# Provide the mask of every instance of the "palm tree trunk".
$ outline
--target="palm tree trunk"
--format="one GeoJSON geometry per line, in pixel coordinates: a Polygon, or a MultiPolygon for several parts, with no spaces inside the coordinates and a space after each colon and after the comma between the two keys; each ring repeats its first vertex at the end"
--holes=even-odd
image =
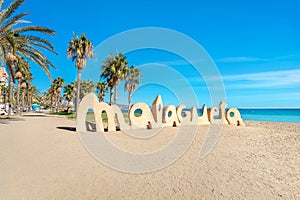
{"type": "Polygon", "coordinates": [[[31,111],[32,109],[32,91],[30,91],[29,96],[29,107],[31,111]]]}
{"type": "Polygon", "coordinates": [[[14,81],[11,73],[10,75],[9,90],[9,103],[8,116],[11,116],[12,113],[13,95],[14,81]]]}
{"type": "Polygon", "coordinates": [[[118,97],[118,85],[119,84],[115,85],[114,90],[115,90],[114,95],[114,104],[117,105],[118,97]]]}
{"type": "Polygon", "coordinates": [[[77,113],[78,108],[80,101],[80,83],[82,71],[82,68],[78,68],[77,84],[77,91],[76,98],[75,109],[75,113],[77,113]]]}
{"type": "Polygon", "coordinates": [[[53,112],[53,98],[52,100],[53,97],[51,95],[50,108],[51,112],[53,112]]]}
{"type": "Polygon", "coordinates": [[[70,102],[71,101],[67,100],[67,113],[69,113],[69,112],[70,104],[69,106],[70,102]]]}
{"type": "Polygon", "coordinates": [[[3,93],[1,93],[3,97],[3,101],[2,101],[4,105],[6,102],[5,103],[6,99],[6,92],[8,92],[3,89],[1,92],[3,93]]]}
{"type": "Polygon", "coordinates": [[[6,97],[7,97],[5,93],[4,95],[4,100],[3,101],[5,105],[6,102],[6,97]]]}
{"type": "Polygon", "coordinates": [[[116,86],[115,84],[114,88],[114,92],[113,96],[114,94],[113,100],[113,104],[116,104],[116,89],[117,91],[116,86]]]}
{"type": "Polygon", "coordinates": [[[55,98],[55,107],[57,113],[58,111],[58,93],[55,98]]]}
{"type": "Polygon", "coordinates": [[[25,105],[25,94],[23,88],[22,90],[22,113],[24,111],[25,105]]]}
{"type": "Polygon", "coordinates": [[[31,111],[30,97],[30,86],[31,88],[30,83],[28,80],[27,91],[27,103],[28,109],[27,110],[28,112],[31,111]]]}
{"type": "Polygon", "coordinates": [[[131,92],[129,90],[128,95],[128,112],[129,114],[130,107],[132,96],[131,92]]]}
{"type": "Polygon", "coordinates": [[[57,108],[59,112],[60,109],[60,102],[61,98],[59,94],[58,96],[58,107],[57,108]]]}
{"type": "Polygon", "coordinates": [[[110,105],[112,105],[112,101],[113,91],[113,87],[110,87],[110,105]]]}
{"type": "Polygon", "coordinates": [[[17,93],[16,106],[17,104],[17,112],[20,112],[20,87],[21,89],[20,85],[21,87],[21,82],[20,78],[18,78],[18,82],[17,93]]]}

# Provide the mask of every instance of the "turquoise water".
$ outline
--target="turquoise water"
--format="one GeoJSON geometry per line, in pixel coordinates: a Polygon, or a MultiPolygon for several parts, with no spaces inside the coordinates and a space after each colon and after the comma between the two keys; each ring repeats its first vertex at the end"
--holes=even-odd
{"type": "Polygon", "coordinates": [[[279,122],[300,122],[300,109],[239,109],[240,112],[242,117],[245,120],[256,121],[260,121],[279,122]]]}

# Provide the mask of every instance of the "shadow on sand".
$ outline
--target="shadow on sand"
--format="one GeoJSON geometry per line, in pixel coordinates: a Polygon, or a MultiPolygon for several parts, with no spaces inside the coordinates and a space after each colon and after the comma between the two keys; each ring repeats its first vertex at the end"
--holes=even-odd
{"type": "Polygon", "coordinates": [[[25,115],[21,115],[24,117],[46,117],[46,115],[42,115],[32,114],[27,114],[25,115]]]}
{"type": "MultiPolygon", "coordinates": [[[[87,122],[86,120],[86,128],[88,132],[96,132],[96,124],[92,122],[87,122]]],[[[75,132],[76,132],[76,128],[74,127],[70,127],[60,126],[55,128],[57,128],[57,129],[70,131],[75,132]]],[[[116,131],[120,131],[120,129],[117,125],[116,127],[116,131]]],[[[104,128],[104,132],[108,132],[108,128],[104,128]]]]}
{"type": "Polygon", "coordinates": [[[0,124],[7,124],[11,121],[25,121],[25,120],[19,117],[7,117],[3,118],[0,118],[0,124]]]}
{"type": "Polygon", "coordinates": [[[56,127],[57,129],[70,131],[75,132],[76,132],[76,128],[74,127],[67,127],[61,126],[63,127],[56,127]]]}

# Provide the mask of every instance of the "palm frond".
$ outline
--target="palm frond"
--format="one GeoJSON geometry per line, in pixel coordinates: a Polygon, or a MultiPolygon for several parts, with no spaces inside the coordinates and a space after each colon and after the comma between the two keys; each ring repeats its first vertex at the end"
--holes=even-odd
{"type": "Polygon", "coordinates": [[[58,53],[52,49],[42,44],[36,42],[30,41],[28,43],[39,47],[43,49],[47,50],[55,54],[56,55],[58,55],[58,53]]]}
{"type": "Polygon", "coordinates": [[[10,28],[11,27],[20,23],[23,23],[28,22],[30,21],[20,20],[20,19],[25,16],[31,13],[27,12],[24,12],[26,13],[22,13],[15,16],[9,20],[8,20],[4,23],[3,24],[1,27],[1,30],[5,30],[10,28]]]}
{"type": "Polygon", "coordinates": [[[45,34],[51,36],[57,33],[53,30],[46,27],[36,26],[27,26],[25,27],[16,28],[14,31],[18,34],[26,32],[37,32],[45,34]]]}
{"type": "Polygon", "coordinates": [[[48,41],[45,39],[35,36],[29,35],[30,36],[25,35],[27,36],[23,36],[26,40],[31,41],[32,41],[36,42],[41,43],[47,46],[51,49],[54,50],[54,46],[48,41]]]}
{"type": "Polygon", "coordinates": [[[4,4],[4,0],[0,0],[0,10],[2,7],[3,2],[4,4]]]}
{"type": "Polygon", "coordinates": [[[33,61],[41,67],[42,69],[46,74],[50,80],[51,82],[52,80],[52,78],[50,73],[50,69],[49,65],[46,60],[42,61],[39,59],[37,57],[34,53],[34,52],[27,51],[23,51],[22,54],[23,55],[28,59],[33,61]]]}
{"type": "MultiPolygon", "coordinates": [[[[2,23],[9,18],[22,4],[25,0],[16,0],[12,3],[5,9],[0,12],[0,24],[4,24],[2,23]]],[[[2,6],[3,2],[4,1],[0,2],[0,6],[2,6]]]]}

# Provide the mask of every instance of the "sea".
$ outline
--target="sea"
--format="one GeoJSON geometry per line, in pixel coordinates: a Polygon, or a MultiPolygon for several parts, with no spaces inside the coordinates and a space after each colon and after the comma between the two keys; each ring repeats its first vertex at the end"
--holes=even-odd
{"type": "Polygon", "coordinates": [[[287,109],[279,108],[273,109],[275,108],[271,109],[237,109],[239,110],[241,115],[244,120],[254,121],[258,121],[277,122],[300,122],[300,109],[293,109],[291,108],[287,109]]]}
{"type": "MultiPolygon", "coordinates": [[[[300,122],[300,108],[272,108],[250,108],[252,109],[248,108],[247,109],[243,108],[238,109],[241,115],[244,120],[253,121],[277,122],[300,122]]],[[[202,113],[202,109],[198,109],[198,114],[201,115],[202,113]]]]}

